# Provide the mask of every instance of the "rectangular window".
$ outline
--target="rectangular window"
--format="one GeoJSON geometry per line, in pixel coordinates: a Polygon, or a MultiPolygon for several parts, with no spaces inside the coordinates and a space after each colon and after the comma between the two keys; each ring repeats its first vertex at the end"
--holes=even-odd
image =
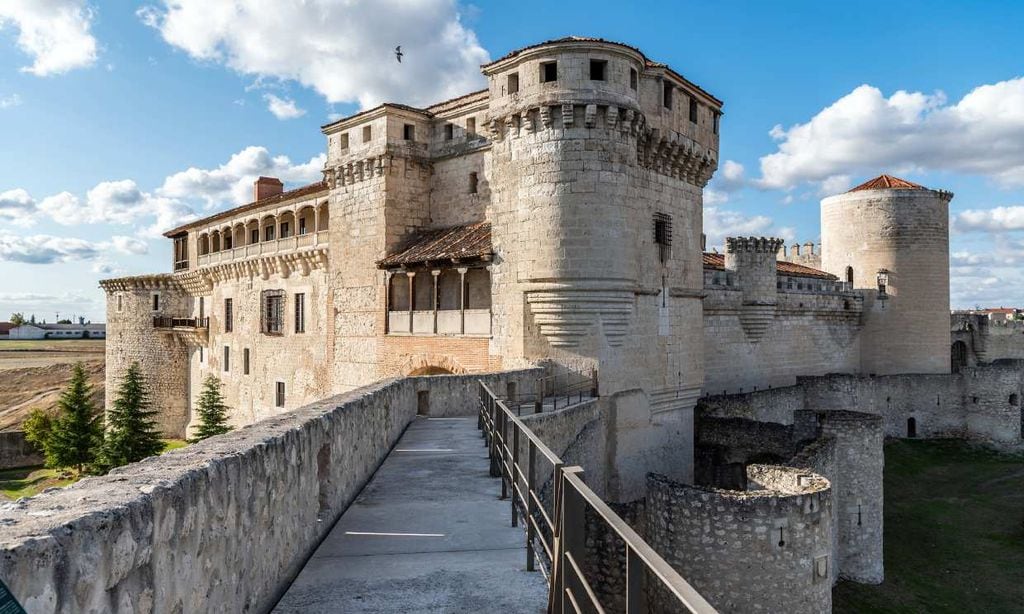
{"type": "Polygon", "coordinates": [[[280,290],[267,290],[262,293],[261,308],[261,331],[267,334],[283,334],[284,303],[284,291],[280,290]]]}
{"type": "Polygon", "coordinates": [[[478,174],[475,172],[471,172],[469,178],[469,194],[476,194],[478,191],[478,174]]]}
{"type": "Polygon", "coordinates": [[[689,100],[689,118],[690,122],[694,123],[698,123],[698,104],[695,98],[691,96],[689,100]]]}
{"type": "Polygon", "coordinates": [[[451,124],[446,124],[444,127],[444,140],[452,140],[454,136],[454,126],[451,124]]]}
{"type": "Polygon", "coordinates": [[[507,93],[509,95],[518,93],[519,89],[519,82],[518,73],[512,73],[507,76],[507,93]]]}
{"type": "Polygon", "coordinates": [[[280,226],[281,229],[280,234],[280,238],[284,239],[290,236],[290,222],[282,222],[280,226]]]}
{"type": "Polygon", "coordinates": [[[233,299],[227,297],[224,301],[224,332],[233,332],[233,299]]]}
{"type": "Polygon", "coordinates": [[[372,126],[368,125],[363,127],[362,132],[362,139],[363,143],[369,142],[372,138],[372,126]]]}
{"type": "Polygon", "coordinates": [[[224,346],[223,351],[223,372],[230,372],[230,350],[229,346],[224,346]]]}
{"type": "Polygon", "coordinates": [[[305,293],[295,293],[295,333],[305,333],[305,293]]]}
{"type": "Polygon", "coordinates": [[[415,126],[411,124],[404,124],[403,129],[403,139],[409,141],[415,140],[415,126]]]}
{"type": "Polygon", "coordinates": [[[601,60],[592,60],[590,62],[590,69],[589,74],[591,80],[603,81],[606,80],[606,75],[607,61],[601,60]]]}
{"type": "Polygon", "coordinates": [[[224,237],[224,250],[228,250],[232,249],[232,236],[229,234],[225,234],[224,237]]]}
{"type": "Polygon", "coordinates": [[[630,85],[631,89],[636,90],[638,86],[638,73],[636,69],[630,68],[630,85]]]}
{"type": "Polygon", "coordinates": [[[713,116],[713,133],[718,135],[720,127],[720,120],[721,114],[714,111],[713,116]]]}
{"type": "Polygon", "coordinates": [[[557,73],[557,61],[552,61],[550,62],[544,62],[540,64],[540,82],[544,83],[557,81],[558,76],[557,73]]]}
{"type": "Polygon", "coordinates": [[[668,109],[672,109],[673,86],[667,81],[663,81],[663,106],[668,109]]]}
{"type": "Polygon", "coordinates": [[[258,228],[251,229],[250,238],[250,244],[254,244],[259,243],[259,232],[258,228]]]}
{"type": "Polygon", "coordinates": [[[276,386],[275,403],[276,407],[284,408],[285,404],[285,386],[284,382],[276,382],[276,386]]]}
{"type": "Polygon", "coordinates": [[[188,269],[189,265],[188,260],[188,249],[187,236],[188,235],[174,238],[174,258],[175,256],[174,267],[174,271],[184,270],[188,269]]]}
{"type": "Polygon", "coordinates": [[[476,119],[471,117],[466,119],[466,131],[467,135],[475,135],[476,129],[476,119]]]}
{"type": "Polygon", "coordinates": [[[250,375],[250,351],[247,347],[243,351],[243,375],[250,375]]]}
{"type": "Polygon", "coordinates": [[[669,215],[661,213],[654,213],[654,243],[659,246],[659,255],[662,263],[666,262],[669,258],[670,254],[670,248],[672,241],[672,221],[669,215]]]}
{"type": "Polygon", "coordinates": [[[152,296],[152,311],[159,311],[160,307],[160,294],[155,292],[152,296]]]}
{"type": "Polygon", "coordinates": [[[275,226],[271,225],[265,227],[264,232],[264,241],[271,241],[275,239],[275,226]]]}
{"type": "Polygon", "coordinates": [[[344,133],[339,136],[340,148],[343,150],[348,149],[349,145],[349,133],[344,133]]]}
{"type": "Polygon", "coordinates": [[[200,320],[204,319],[205,315],[205,297],[199,297],[199,318],[200,320]]]}

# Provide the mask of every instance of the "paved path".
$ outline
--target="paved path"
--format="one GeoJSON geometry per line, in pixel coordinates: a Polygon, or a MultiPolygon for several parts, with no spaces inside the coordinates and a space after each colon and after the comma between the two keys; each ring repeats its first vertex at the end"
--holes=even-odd
{"type": "Polygon", "coordinates": [[[509,502],[499,500],[500,481],[488,475],[489,461],[474,418],[438,419],[418,418],[408,429],[372,479],[322,543],[274,610],[279,613],[448,613],[465,612],[540,613],[546,609],[547,587],[541,572],[525,572],[525,536],[521,528],[511,528],[509,502]]]}

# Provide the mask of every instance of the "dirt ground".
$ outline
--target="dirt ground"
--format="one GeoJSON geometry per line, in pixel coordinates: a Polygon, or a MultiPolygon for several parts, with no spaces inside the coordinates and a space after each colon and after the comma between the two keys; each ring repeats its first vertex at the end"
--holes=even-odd
{"type": "Polygon", "coordinates": [[[69,381],[74,362],[83,362],[94,390],[93,399],[102,408],[104,400],[104,342],[100,340],[80,340],[34,341],[8,340],[0,342],[0,430],[10,430],[18,428],[31,409],[38,407],[45,409],[54,409],[61,392],[69,381]]]}

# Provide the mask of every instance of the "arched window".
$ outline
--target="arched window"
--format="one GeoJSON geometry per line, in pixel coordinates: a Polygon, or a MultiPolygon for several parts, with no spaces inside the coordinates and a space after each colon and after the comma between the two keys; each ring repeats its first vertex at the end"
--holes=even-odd
{"type": "Polygon", "coordinates": [[[853,283],[854,279],[854,271],[852,266],[846,266],[846,279],[847,283],[853,283]]]}
{"type": "Polygon", "coordinates": [[[913,416],[907,419],[907,438],[917,438],[917,431],[916,420],[913,416]]]}

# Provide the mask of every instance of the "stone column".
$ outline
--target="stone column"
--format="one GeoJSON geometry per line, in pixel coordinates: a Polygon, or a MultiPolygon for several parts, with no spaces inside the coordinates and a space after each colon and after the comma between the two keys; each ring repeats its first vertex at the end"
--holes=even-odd
{"type": "Polygon", "coordinates": [[[415,285],[414,281],[416,273],[414,272],[407,272],[406,274],[408,278],[408,291],[409,295],[408,308],[409,332],[411,334],[413,333],[414,309],[415,289],[415,285]]]}
{"type": "Polygon", "coordinates": [[[441,270],[432,270],[431,273],[433,281],[433,303],[432,307],[433,313],[433,333],[436,335],[438,331],[437,329],[438,315],[438,281],[441,270]]]}
{"type": "Polygon", "coordinates": [[[466,295],[465,276],[469,268],[461,267],[456,269],[460,275],[460,334],[465,335],[465,321],[466,295]]]}
{"type": "Polygon", "coordinates": [[[390,333],[390,316],[391,306],[390,302],[391,298],[390,289],[390,285],[393,274],[391,271],[385,271],[385,291],[384,295],[385,301],[385,334],[390,333]]]}

